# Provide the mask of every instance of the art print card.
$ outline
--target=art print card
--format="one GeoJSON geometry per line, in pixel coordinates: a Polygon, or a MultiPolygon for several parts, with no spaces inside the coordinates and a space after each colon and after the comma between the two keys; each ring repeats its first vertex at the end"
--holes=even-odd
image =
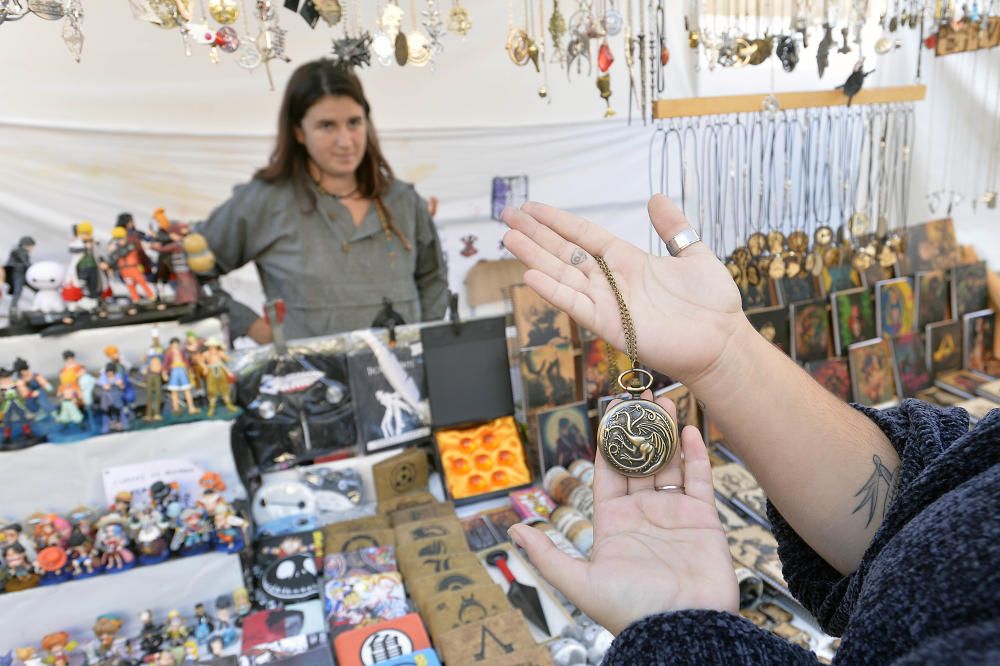
{"type": "Polygon", "coordinates": [[[824,295],[829,295],[834,292],[847,290],[861,286],[861,282],[860,275],[848,264],[837,264],[825,268],[820,278],[824,295]]]}
{"type": "Polygon", "coordinates": [[[854,344],[848,350],[854,401],[863,405],[873,407],[884,405],[898,400],[899,396],[897,388],[892,354],[889,341],[881,338],[854,344]]]}
{"type": "Polygon", "coordinates": [[[835,349],[838,356],[843,356],[849,346],[855,343],[876,337],[875,303],[871,290],[862,287],[838,292],[831,294],[831,304],[834,326],[835,349]]]}
{"type": "Polygon", "coordinates": [[[758,524],[732,531],[727,534],[727,538],[733,559],[742,565],[752,569],[769,578],[781,588],[786,586],[781,569],[781,565],[777,551],[777,543],[772,534],[758,524]]]}
{"type": "Polygon", "coordinates": [[[841,357],[805,363],[805,370],[822,386],[842,400],[848,403],[851,399],[851,386],[848,362],[846,358],[841,357]]]}
{"type": "Polygon", "coordinates": [[[875,286],[877,336],[892,338],[914,330],[915,315],[912,282],[909,277],[879,281],[875,286]]]}
{"type": "Polygon", "coordinates": [[[892,340],[893,357],[897,374],[897,383],[902,397],[907,398],[916,397],[918,393],[929,387],[932,383],[930,374],[925,363],[925,348],[922,338],[919,333],[908,333],[897,337],[892,340]]]}
{"type": "Polygon", "coordinates": [[[675,383],[670,386],[655,392],[653,397],[666,397],[673,401],[676,408],[676,421],[679,432],[689,425],[700,427],[700,414],[699,405],[689,388],[680,383],[675,383]]]}
{"type": "Polygon", "coordinates": [[[950,282],[947,273],[942,270],[918,272],[915,277],[915,307],[918,330],[924,330],[925,325],[949,319],[950,302],[949,293],[950,282]]]}
{"type": "Polygon", "coordinates": [[[537,413],[539,439],[540,461],[542,473],[555,466],[568,467],[573,461],[581,459],[594,461],[595,451],[586,402],[581,402],[542,411],[537,413]]]}
{"type": "Polygon", "coordinates": [[[936,377],[942,373],[960,369],[962,365],[961,342],[961,323],[956,320],[928,324],[925,331],[926,353],[925,360],[932,377],[936,377]]]}
{"type": "Polygon", "coordinates": [[[781,303],[787,306],[797,303],[805,302],[817,299],[821,295],[813,274],[803,271],[794,277],[787,277],[779,279],[779,286],[781,303]]]}
{"type": "Polygon", "coordinates": [[[766,274],[762,274],[759,267],[754,262],[746,266],[746,279],[738,281],[738,286],[740,290],[742,299],[742,306],[744,310],[773,307],[781,304],[777,287],[774,280],[770,279],[766,274]]]}
{"type": "Polygon", "coordinates": [[[779,306],[771,308],[749,311],[746,314],[751,324],[760,335],[773,344],[786,354],[791,354],[792,347],[791,343],[789,309],[779,306]]]}
{"type": "Polygon", "coordinates": [[[975,397],[980,387],[988,383],[990,379],[980,374],[964,370],[957,370],[944,373],[936,378],[935,383],[938,387],[967,399],[971,399],[975,397]]]}
{"type": "Polygon", "coordinates": [[[522,350],[520,357],[521,374],[524,387],[525,407],[528,412],[538,409],[568,404],[577,401],[575,363],[572,347],[566,343],[558,345],[546,345],[522,350]]]}
{"type": "Polygon", "coordinates": [[[550,344],[571,344],[573,340],[571,319],[568,314],[552,306],[527,285],[517,285],[511,288],[511,294],[514,312],[514,321],[518,335],[519,348],[534,347],[550,344]]]}
{"type": "Polygon", "coordinates": [[[904,241],[904,252],[899,261],[902,274],[912,274],[923,271],[934,270],[948,270],[957,265],[959,260],[959,248],[952,219],[948,218],[908,227],[904,241]]]}
{"type": "Polygon", "coordinates": [[[996,374],[997,359],[994,354],[995,314],[992,310],[987,309],[967,314],[963,318],[963,368],[989,375],[996,374]]]}
{"type": "Polygon", "coordinates": [[[943,390],[935,385],[919,393],[915,398],[931,404],[943,407],[953,406],[966,399],[949,391],[943,390]]]}
{"type": "Polygon", "coordinates": [[[359,438],[369,453],[428,437],[430,413],[424,379],[423,354],[415,354],[412,346],[400,345],[393,348],[381,347],[379,355],[367,348],[351,353],[347,358],[359,438]]]}
{"type": "Polygon", "coordinates": [[[322,603],[318,601],[290,604],[284,607],[265,610],[250,614],[243,619],[242,632],[241,652],[245,654],[258,647],[272,645],[285,640],[321,634],[325,631],[322,603]]]}
{"type": "Polygon", "coordinates": [[[833,342],[830,321],[830,306],[824,299],[810,302],[792,305],[790,309],[793,329],[792,342],[792,358],[798,361],[803,362],[822,360],[830,357],[833,352],[833,342]]]}
{"type": "Polygon", "coordinates": [[[587,400],[596,402],[602,397],[616,393],[620,390],[616,380],[619,373],[631,367],[631,362],[626,354],[608,345],[605,341],[595,338],[591,338],[584,341],[582,346],[584,381],[584,393],[587,400]]]}
{"type": "Polygon", "coordinates": [[[988,308],[987,268],[985,262],[979,262],[955,267],[952,271],[951,293],[952,297],[952,311],[957,320],[966,314],[988,308]]]}
{"type": "Polygon", "coordinates": [[[333,627],[351,627],[367,625],[397,618],[407,614],[409,609],[407,603],[401,575],[397,572],[389,572],[369,575],[327,580],[324,585],[324,607],[327,620],[333,627]]]}
{"type": "Polygon", "coordinates": [[[759,490],[759,484],[749,471],[739,463],[726,463],[712,468],[713,483],[716,491],[723,497],[727,499],[731,499],[739,492],[759,490]]]}

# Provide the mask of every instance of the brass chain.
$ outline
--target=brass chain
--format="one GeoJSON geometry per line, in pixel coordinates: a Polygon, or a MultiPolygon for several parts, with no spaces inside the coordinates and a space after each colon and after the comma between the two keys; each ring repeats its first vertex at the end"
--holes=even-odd
{"type": "MultiPolygon", "coordinates": [[[[636,334],[633,322],[622,294],[613,276],[610,268],[603,257],[596,255],[595,260],[603,272],[617,301],[624,331],[626,344],[626,353],[632,364],[632,369],[639,368],[636,334]]],[[[613,372],[612,376],[616,379],[619,375],[615,354],[610,344],[606,342],[606,352],[608,356],[609,369],[613,372]]],[[[633,377],[633,381],[638,381],[638,377],[633,377]]]]}

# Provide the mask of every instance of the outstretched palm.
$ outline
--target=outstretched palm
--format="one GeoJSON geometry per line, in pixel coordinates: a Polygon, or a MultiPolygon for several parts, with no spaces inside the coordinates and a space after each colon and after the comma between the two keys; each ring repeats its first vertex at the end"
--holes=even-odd
{"type": "MultiPolygon", "coordinates": [[[[528,203],[520,210],[509,210],[504,219],[511,228],[504,240],[505,246],[531,269],[525,275],[525,282],[555,306],[568,312],[576,321],[618,347],[624,349],[625,339],[616,298],[593,256],[603,256],[612,271],[635,325],[641,360],[656,369],[688,382],[699,376],[719,358],[729,338],[742,319],[739,293],[727,271],[707,247],[699,243],[687,248],[680,257],[656,257],[577,216],[540,204],[528,203]]],[[[658,195],[649,202],[650,218],[665,241],[688,226],[681,212],[666,198],[658,195]]]]}
{"type": "MultiPolygon", "coordinates": [[[[709,463],[700,435],[694,428],[686,428],[681,439],[686,461],[682,464],[678,455],[670,466],[685,466],[685,493],[654,490],[652,477],[644,490],[617,474],[599,455],[595,465],[595,543],[589,562],[575,561],[555,548],[544,534],[525,526],[512,527],[512,534],[545,578],[593,619],[616,634],[635,621],[654,613],[693,608],[735,611],[738,607],[738,590],[727,542],[715,507],[709,463]]],[[[671,470],[658,472],[657,478],[672,474],[671,470]]]]}

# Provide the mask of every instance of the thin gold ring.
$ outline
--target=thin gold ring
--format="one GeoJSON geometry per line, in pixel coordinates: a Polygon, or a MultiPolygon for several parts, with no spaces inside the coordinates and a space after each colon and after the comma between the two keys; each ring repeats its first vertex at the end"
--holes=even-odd
{"type": "Polygon", "coordinates": [[[684,493],[685,489],[684,485],[666,484],[668,485],[657,486],[654,488],[656,491],[677,492],[684,493]]]}

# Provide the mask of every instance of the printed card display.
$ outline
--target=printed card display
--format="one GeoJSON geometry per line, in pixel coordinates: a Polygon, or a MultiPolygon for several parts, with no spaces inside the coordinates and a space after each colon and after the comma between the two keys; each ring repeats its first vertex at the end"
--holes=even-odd
{"type": "Polygon", "coordinates": [[[833,345],[830,322],[830,306],[824,299],[810,302],[792,305],[790,309],[793,333],[792,338],[792,357],[796,360],[802,362],[821,360],[828,358],[832,355],[833,345]]]}
{"type": "Polygon", "coordinates": [[[538,440],[541,458],[540,463],[543,472],[555,466],[568,467],[574,460],[581,459],[594,460],[595,452],[590,426],[586,401],[542,411],[537,414],[539,438],[538,440]]]}
{"type": "Polygon", "coordinates": [[[429,420],[430,416],[424,381],[423,356],[414,352],[414,346],[400,345],[394,348],[380,347],[378,356],[373,350],[367,348],[351,353],[347,359],[359,438],[369,452],[381,450],[430,436],[429,420]]]}
{"type": "Polygon", "coordinates": [[[941,270],[919,272],[915,277],[915,309],[918,329],[922,331],[926,325],[949,319],[950,304],[949,291],[949,282],[946,271],[941,270]]]}
{"type": "Polygon", "coordinates": [[[875,287],[877,335],[891,338],[913,331],[915,319],[914,312],[914,298],[911,278],[898,278],[878,282],[875,287]]]}
{"type": "Polygon", "coordinates": [[[899,390],[904,398],[915,397],[918,393],[931,385],[931,378],[925,362],[924,345],[919,333],[909,333],[897,337],[892,340],[892,347],[899,390]]]}
{"type": "Polygon", "coordinates": [[[874,299],[870,290],[866,288],[857,288],[831,293],[831,301],[834,329],[835,350],[838,356],[844,356],[849,345],[862,341],[874,338],[876,334],[876,325],[874,299]]]}
{"type": "Polygon", "coordinates": [[[852,381],[852,392],[856,403],[872,407],[888,404],[898,400],[899,396],[897,388],[892,354],[889,341],[885,339],[876,339],[852,345],[848,350],[848,356],[852,381]]]}

